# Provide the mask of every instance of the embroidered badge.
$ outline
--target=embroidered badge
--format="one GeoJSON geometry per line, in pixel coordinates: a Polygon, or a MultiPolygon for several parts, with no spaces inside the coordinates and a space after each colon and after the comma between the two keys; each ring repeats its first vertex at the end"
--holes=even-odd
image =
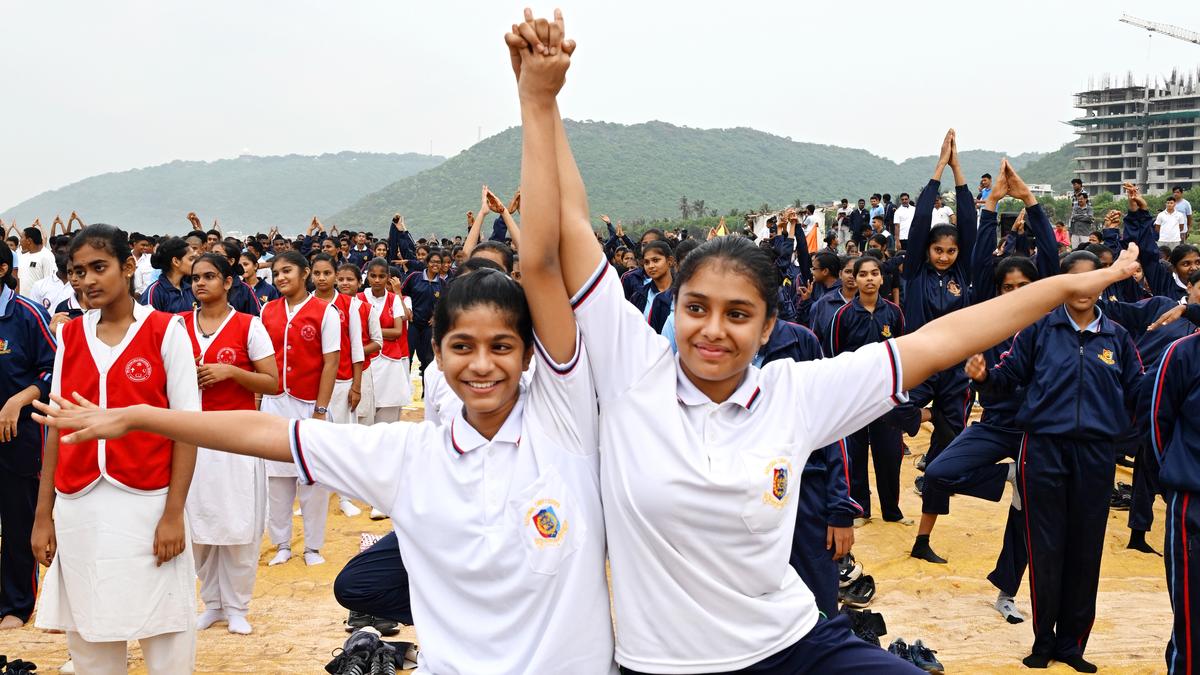
{"type": "Polygon", "coordinates": [[[889,338],[893,336],[890,329],[890,325],[885,324],[882,328],[881,336],[885,338],[889,338]]]}
{"type": "Polygon", "coordinates": [[[1099,360],[1103,362],[1108,365],[1115,365],[1114,356],[1112,350],[1108,349],[1103,349],[1098,355],[1099,360]]]}
{"type": "Polygon", "coordinates": [[[140,357],[135,357],[126,363],[124,369],[125,374],[130,381],[137,383],[145,382],[149,379],[153,371],[151,364],[147,359],[140,357]]]}
{"type": "Polygon", "coordinates": [[[526,524],[531,525],[536,535],[534,542],[537,547],[556,546],[560,544],[568,529],[568,523],[560,518],[557,510],[562,508],[558,501],[550,499],[543,499],[535,502],[526,512],[526,524]]]}
{"type": "Polygon", "coordinates": [[[229,365],[234,363],[236,358],[236,353],[234,349],[229,347],[226,347],[219,350],[216,355],[216,359],[217,363],[229,365]]]}
{"type": "Polygon", "coordinates": [[[0,355],[12,353],[11,352],[10,346],[8,341],[4,339],[0,339],[0,355]]]}
{"type": "Polygon", "coordinates": [[[300,334],[303,339],[307,341],[311,341],[315,339],[317,334],[316,329],[310,325],[306,325],[300,328],[300,334]]]}
{"type": "Polygon", "coordinates": [[[961,288],[956,281],[952,280],[947,283],[947,291],[955,297],[959,297],[961,294],[961,288]]]}
{"type": "Polygon", "coordinates": [[[785,458],[780,457],[772,460],[767,464],[764,474],[770,480],[770,489],[764,492],[762,496],[763,503],[779,508],[785,507],[790,499],[789,491],[792,468],[790,461],[785,458]]]}

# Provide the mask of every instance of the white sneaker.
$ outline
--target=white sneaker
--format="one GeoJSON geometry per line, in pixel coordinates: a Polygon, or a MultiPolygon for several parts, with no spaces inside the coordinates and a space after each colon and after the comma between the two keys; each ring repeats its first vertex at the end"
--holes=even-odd
{"type": "Polygon", "coordinates": [[[273,559],[269,562],[269,566],[279,565],[287,562],[291,559],[292,555],[291,549],[287,547],[279,547],[273,559]]]}
{"type": "Polygon", "coordinates": [[[1022,510],[1022,501],[1017,487],[1016,478],[1017,474],[1015,462],[1009,464],[1006,479],[1012,486],[1012,499],[1011,503],[1013,508],[1019,511],[1022,510]]]}
{"type": "Polygon", "coordinates": [[[306,565],[311,566],[322,564],[326,562],[324,558],[320,555],[318,551],[306,549],[303,554],[306,565]]]}
{"type": "Polygon", "coordinates": [[[370,513],[370,520],[381,520],[389,518],[389,516],[378,509],[373,506],[370,513]]]}
{"type": "Polygon", "coordinates": [[[357,507],[347,498],[340,498],[339,503],[340,509],[345,516],[352,518],[361,514],[361,510],[357,507]]]}
{"type": "Polygon", "coordinates": [[[1013,597],[1000,593],[994,605],[994,607],[1005,619],[1009,624],[1017,624],[1023,622],[1025,619],[1017,607],[1013,597]]]}

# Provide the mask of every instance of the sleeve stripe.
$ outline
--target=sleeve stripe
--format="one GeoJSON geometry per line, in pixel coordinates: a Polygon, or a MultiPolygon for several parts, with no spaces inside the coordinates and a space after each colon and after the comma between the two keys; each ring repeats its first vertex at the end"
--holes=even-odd
{"type": "Polygon", "coordinates": [[[894,340],[887,340],[885,343],[889,360],[889,364],[891,369],[892,383],[891,391],[892,391],[891,399],[893,403],[898,405],[903,402],[903,387],[899,366],[900,362],[896,349],[894,340]]]}
{"type": "Polygon", "coordinates": [[[291,430],[293,453],[293,458],[300,472],[300,477],[306,484],[311,485],[315,483],[305,459],[299,433],[299,420],[292,420],[291,425],[291,430]]]}
{"type": "Polygon", "coordinates": [[[534,342],[535,350],[545,363],[556,373],[564,376],[571,373],[579,362],[582,351],[581,333],[576,327],[575,342],[575,349],[574,354],[570,360],[563,364],[557,363],[548,353],[540,340],[536,334],[534,336],[534,342]]]}
{"type": "Polygon", "coordinates": [[[1179,341],[1175,341],[1165,352],[1160,362],[1153,386],[1154,386],[1151,403],[1150,421],[1151,431],[1150,438],[1152,447],[1156,454],[1161,458],[1163,451],[1161,432],[1158,422],[1162,391],[1165,383],[1168,363],[1179,341]]]}
{"type": "Polygon", "coordinates": [[[854,499],[850,493],[851,480],[849,466],[850,463],[847,450],[845,439],[838,439],[837,444],[842,455],[843,467],[847,488],[847,492],[846,496],[851,504],[853,504],[860,514],[863,513],[862,506],[854,499]]]}
{"type": "Polygon", "coordinates": [[[607,275],[607,270],[611,268],[602,257],[598,266],[591,276],[574,296],[571,298],[570,303],[573,310],[578,310],[582,304],[586,301],[607,275]]]}

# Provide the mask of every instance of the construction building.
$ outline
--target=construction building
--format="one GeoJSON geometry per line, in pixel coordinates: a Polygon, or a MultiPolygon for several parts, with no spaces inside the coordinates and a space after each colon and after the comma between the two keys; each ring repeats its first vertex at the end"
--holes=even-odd
{"type": "Polygon", "coordinates": [[[1147,194],[1162,193],[1179,184],[1188,189],[1200,182],[1200,70],[1185,75],[1176,71],[1164,80],[1144,85],[1136,84],[1131,74],[1127,75],[1122,85],[1113,85],[1106,76],[1097,88],[1090,82],[1088,90],[1075,94],[1075,107],[1082,111],[1081,116],[1069,122],[1080,136],[1075,145],[1078,165],[1074,172],[1090,193],[1107,192],[1120,195],[1122,182],[1134,182],[1147,194]]]}

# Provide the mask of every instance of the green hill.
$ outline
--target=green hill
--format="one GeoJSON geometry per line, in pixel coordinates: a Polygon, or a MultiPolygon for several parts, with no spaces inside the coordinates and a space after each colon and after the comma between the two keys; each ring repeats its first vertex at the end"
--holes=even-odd
{"type": "Polygon", "coordinates": [[[1057,195],[1070,191],[1070,181],[1074,176],[1073,172],[1077,165],[1073,158],[1077,154],[1072,141],[1061,148],[1043,156],[1025,166],[1021,173],[1022,178],[1028,183],[1049,183],[1057,195]]]}
{"type": "MultiPolygon", "coordinates": [[[[756,209],[764,203],[778,207],[800,200],[804,202],[869,196],[872,192],[915,193],[925,184],[936,160],[933,156],[910,159],[898,164],[864,150],[801,142],[749,129],[694,129],[658,122],[633,125],[568,121],[566,128],[587,187],[592,213],[607,213],[626,220],[680,217],[680,197],[704,201],[705,210],[727,213],[732,209],[756,209]]],[[[480,184],[485,182],[505,200],[511,195],[519,179],[521,130],[512,128],[484,140],[433,169],[411,176],[370,194],[328,219],[344,228],[380,228],[396,211],[404,214],[411,230],[423,234],[435,231],[443,234],[464,226],[466,210],[478,208],[480,184]]],[[[971,187],[984,171],[995,172],[1004,153],[989,151],[964,151],[961,158],[971,187]]],[[[1034,152],[1010,158],[1018,169],[1041,155],[1034,152]]]]}
{"type": "Polygon", "coordinates": [[[38,217],[47,227],[56,215],[77,211],[86,222],[109,222],[129,231],[139,230],[151,233],[180,233],[190,229],[185,217],[189,211],[196,211],[207,226],[216,217],[226,231],[265,231],[276,224],[285,232],[301,231],[314,215],[325,215],[351,205],[363,195],[441,163],[445,158],[425,155],[342,152],[317,156],[249,156],[213,161],[178,161],[151,167],[94,176],[56,190],[47,191],[0,213],[0,218],[25,226],[38,217]]]}

